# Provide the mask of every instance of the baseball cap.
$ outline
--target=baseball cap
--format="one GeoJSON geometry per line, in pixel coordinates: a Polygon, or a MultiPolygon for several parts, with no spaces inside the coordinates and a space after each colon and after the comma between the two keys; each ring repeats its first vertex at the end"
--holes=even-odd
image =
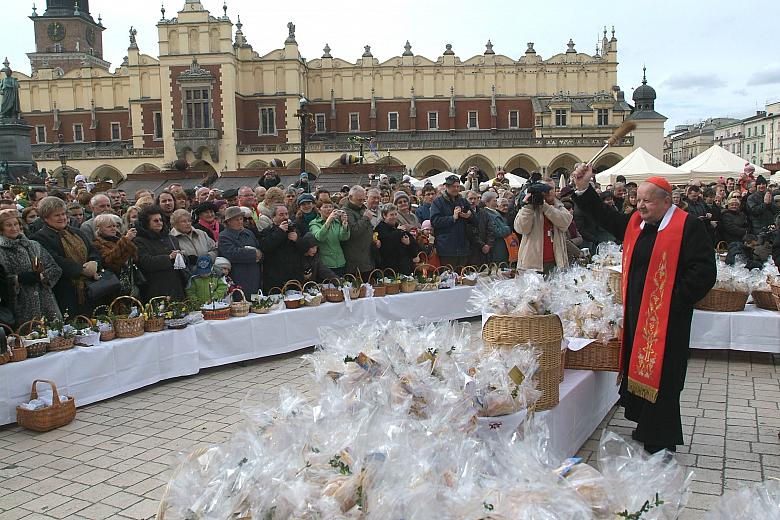
{"type": "Polygon", "coordinates": [[[448,186],[455,184],[457,182],[459,184],[460,180],[456,175],[450,175],[445,178],[445,180],[444,184],[448,186]]]}

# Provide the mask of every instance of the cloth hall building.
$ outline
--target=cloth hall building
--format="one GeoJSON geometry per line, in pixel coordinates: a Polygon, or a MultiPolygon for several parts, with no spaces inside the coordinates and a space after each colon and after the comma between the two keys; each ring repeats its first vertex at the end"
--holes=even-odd
{"type": "Polygon", "coordinates": [[[288,24],[288,36],[279,49],[254,50],[239,19],[231,20],[225,8],[215,15],[204,6],[217,0],[187,0],[173,19],[163,10],[158,24],[159,48],[152,50],[152,42],[137,41],[131,28],[126,59],[112,71],[102,53],[103,20],[92,18],[89,0],[48,0],[45,13],[32,12],[36,49],[30,55],[32,75],[19,74],[22,115],[33,128],[33,157],[39,166],[61,176],[63,156],[68,166],[94,180],[130,181],[144,175],[182,176],[184,161],[193,182],[225,176],[250,177],[258,175],[277,158],[290,170],[303,169],[316,175],[341,168],[343,154],[358,155],[363,137],[365,163],[400,168],[419,178],[441,171],[463,172],[473,164],[492,176],[498,167],[523,175],[535,170],[554,176],[571,171],[575,163],[589,159],[623,120],[633,118],[638,128],[598,161],[597,170],[612,166],[638,146],[661,158],[665,117],[654,111],[655,91],[646,84],[636,90],[631,105],[618,85],[618,40],[605,29],[594,54],[578,52],[570,39],[564,51],[544,60],[530,43],[519,59],[498,54],[489,40],[483,54],[461,60],[450,43],[435,60],[415,54],[408,41],[401,55],[380,61],[366,44],[357,60],[334,57],[326,44],[321,57],[307,60],[300,54],[293,23],[288,24]],[[305,134],[306,163],[300,167],[302,130],[305,134]],[[303,99],[306,124],[300,125],[303,99]]]}

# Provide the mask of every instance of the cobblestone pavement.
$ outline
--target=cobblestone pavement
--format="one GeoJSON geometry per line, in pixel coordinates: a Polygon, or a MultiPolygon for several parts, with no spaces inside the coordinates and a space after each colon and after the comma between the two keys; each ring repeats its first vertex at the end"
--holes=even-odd
{"type": "MultiPolygon", "coordinates": [[[[0,427],[0,520],[67,518],[90,519],[153,519],[176,453],[189,451],[195,446],[224,441],[239,421],[239,404],[250,389],[269,401],[276,397],[279,386],[294,385],[307,394],[307,367],[299,353],[206,370],[195,376],[168,381],[79,409],[76,420],[68,426],[41,435],[15,426],[0,427]]],[[[685,520],[699,519],[724,491],[744,483],[780,476],[780,376],[780,356],[714,351],[694,351],[681,404],[687,445],[680,448],[679,460],[696,471],[688,510],[680,517],[685,520]]],[[[579,452],[587,460],[594,456],[603,426],[628,437],[634,424],[624,419],[621,410],[615,408],[579,452]]]]}

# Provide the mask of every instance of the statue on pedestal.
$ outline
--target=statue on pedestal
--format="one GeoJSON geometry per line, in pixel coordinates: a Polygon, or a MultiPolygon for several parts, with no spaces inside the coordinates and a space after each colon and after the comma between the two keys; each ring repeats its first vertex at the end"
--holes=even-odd
{"type": "Polygon", "coordinates": [[[12,71],[7,57],[3,63],[4,67],[0,72],[4,73],[5,75],[0,82],[0,91],[2,94],[2,102],[0,105],[0,118],[15,119],[19,119],[21,111],[19,97],[19,83],[17,79],[12,77],[12,71]]]}

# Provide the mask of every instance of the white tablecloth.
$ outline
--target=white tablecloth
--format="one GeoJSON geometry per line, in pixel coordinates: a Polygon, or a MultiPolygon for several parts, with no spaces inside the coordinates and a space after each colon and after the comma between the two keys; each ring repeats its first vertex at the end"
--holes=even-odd
{"type": "Polygon", "coordinates": [[[745,310],[740,312],[716,312],[695,310],[692,322],[690,347],[700,349],[728,349],[745,351],[760,352],[780,353],[780,313],[757,308],[753,305],[747,305],[745,310]]]}
{"type": "Polygon", "coordinates": [[[537,414],[537,418],[544,420],[547,424],[550,433],[549,446],[552,452],[564,458],[573,456],[593,433],[618,399],[618,388],[616,384],[617,372],[599,372],[579,370],[565,370],[564,380],[560,387],[560,402],[555,408],[537,414]]]}
{"type": "Polygon", "coordinates": [[[54,380],[62,394],[74,396],[79,407],[143,387],[163,380],[197,373],[199,369],[291,352],[319,343],[318,329],[323,326],[340,328],[357,325],[369,320],[391,321],[400,319],[437,321],[463,318],[475,315],[466,308],[472,287],[459,287],[439,291],[421,292],[355,300],[352,305],[324,303],[317,307],[275,311],[265,315],[252,314],[243,318],[233,318],[223,321],[207,321],[179,330],[145,334],[138,338],[117,340],[87,348],[77,347],[66,352],[50,353],[42,357],[0,366],[0,425],[16,422],[16,405],[28,401],[32,381],[37,378],[54,380]]]}

